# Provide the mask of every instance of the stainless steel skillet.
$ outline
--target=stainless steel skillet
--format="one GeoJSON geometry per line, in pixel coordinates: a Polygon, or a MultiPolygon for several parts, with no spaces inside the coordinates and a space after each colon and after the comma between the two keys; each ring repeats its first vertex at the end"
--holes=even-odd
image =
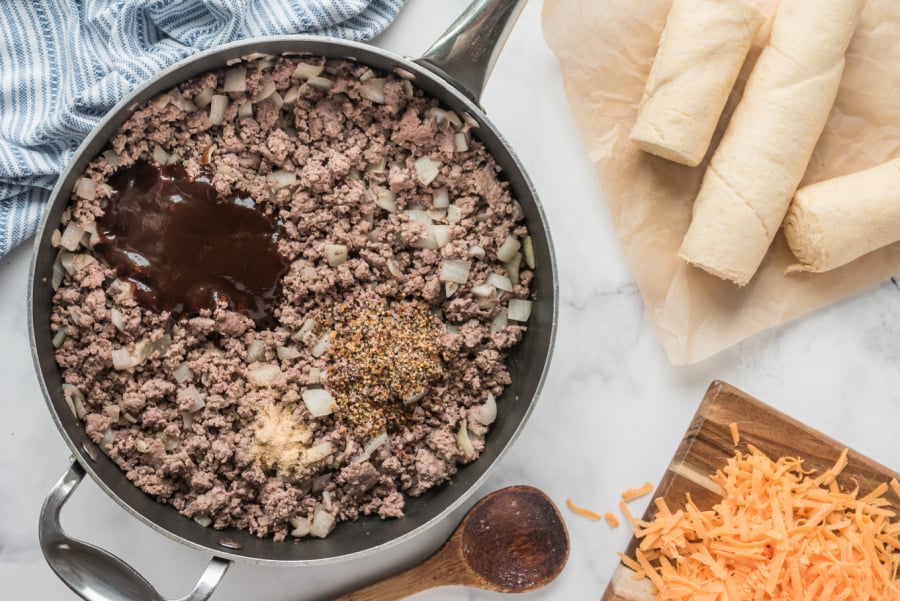
{"type": "Polygon", "coordinates": [[[162,72],[113,108],[81,146],[56,186],[35,241],[29,283],[29,323],[31,350],[45,399],[59,431],[72,451],[74,462],[48,496],[41,513],[39,530],[42,549],[50,566],[74,592],[91,601],[127,599],[163,600],[145,579],[119,559],[98,548],[65,535],[60,525],[58,512],[85,474],[90,474],[100,488],[138,519],[165,535],[213,557],[193,591],[184,600],[208,599],[232,561],[289,566],[311,565],[357,558],[384,550],[422,534],[460,506],[480,486],[521,431],[536,402],[548,367],[555,335],[557,308],[557,281],[551,239],[537,195],[518,159],[478,105],[481,92],[511,27],[524,6],[524,0],[476,0],[423,57],[413,61],[368,45],[310,36],[289,36],[243,41],[200,53],[162,72]],[[466,115],[479,125],[473,132],[500,164],[514,196],[521,203],[534,245],[536,267],[533,285],[535,300],[527,334],[510,355],[509,365],[513,383],[499,400],[500,415],[486,441],[485,451],[477,461],[459,471],[452,481],[408,503],[406,518],[384,522],[376,517],[340,525],[328,538],[293,544],[261,540],[243,531],[221,531],[205,528],[150,498],[131,484],[117,466],[85,436],[82,424],[72,415],[63,397],[60,374],[55,362],[49,323],[52,293],[51,276],[56,251],[49,242],[79,175],[133,111],[153,96],[199,74],[224,66],[227,61],[256,52],[276,55],[287,52],[354,60],[379,70],[396,73],[462,116],[466,115]]]}

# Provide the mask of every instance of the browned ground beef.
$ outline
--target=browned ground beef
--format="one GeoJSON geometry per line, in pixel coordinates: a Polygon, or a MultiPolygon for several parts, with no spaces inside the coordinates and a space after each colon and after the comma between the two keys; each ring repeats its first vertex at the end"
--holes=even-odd
{"type": "MultiPolygon", "coordinates": [[[[79,187],[53,241],[63,246],[51,325],[67,394],[90,435],[141,490],[190,517],[217,528],[236,527],[281,541],[292,532],[324,534],[331,524],[366,514],[401,517],[405,495],[416,496],[445,481],[482,451],[488,427],[481,406],[511,383],[502,359],[526,329],[524,323],[505,320],[509,299],[528,299],[532,273],[522,256],[529,243],[520,208],[511,196],[492,157],[470,133],[471,126],[395,76],[371,73],[365,65],[329,62],[314,80],[293,56],[229,67],[246,69],[246,92],[223,92],[226,69],[202,75],[136,111],[113,138],[107,151],[91,162],[83,177],[97,184],[79,187]],[[218,194],[250,196],[258,209],[281,224],[278,250],[288,264],[272,327],[260,328],[248,316],[222,306],[190,316],[150,310],[136,301],[130,287],[96,254],[96,222],[118,195],[107,183],[112,175],[141,161],[179,163],[195,178],[208,158],[218,194]],[[423,370],[424,394],[380,401],[369,408],[390,407],[395,418],[374,424],[353,417],[347,391],[360,383],[342,372],[342,387],[330,388],[329,377],[348,367],[346,342],[354,337],[350,316],[377,315],[376,306],[420,312],[423,303],[434,321],[419,313],[407,350],[436,361],[423,370]],[[445,261],[470,261],[469,277],[456,289],[439,278],[445,261]],[[334,396],[333,413],[313,417],[303,395],[321,388],[334,396]],[[222,124],[210,124],[209,90],[229,100],[222,124]],[[424,182],[414,163],[424,157],[440,165],[434,181],[424,182]],[[124,350],[136,365],[115,370],[112,358],[124,350]],[[325,253],[346,246],[347,260],[329,261],[325,253]],[[252,116],[239,116],[239,106],[252,100],[252,116]],[[464,425],[472,446],[459,445],[458,436],[464,425]],[[451,207],[434,209],[442,200],[445,188],[451,207]],[[503,276],[512,277],[511,291],[503,291],[503,276]],[[81,245],[70,243],[85,228],[81,245]]],[[[400,369],[403,362],[365,362],[367,370],[400,369]]],[[[397,372],[391,382],[420,376],[397,372]]]]}

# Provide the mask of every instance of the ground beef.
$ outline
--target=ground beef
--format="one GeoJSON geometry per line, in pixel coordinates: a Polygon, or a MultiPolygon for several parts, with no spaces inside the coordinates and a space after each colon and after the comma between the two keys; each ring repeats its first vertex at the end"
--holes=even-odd
{"type": "Polygon", "coordinates": [[[66,391],[88,434],[139,488],[188,517],[216,528],[236,527],[278,540],[307,534],[318,511],[328,511],[338,522],[369,514],[401,518],[406,500],[448,480],[461,465],[477,459],[488,433],[480,407],[511,383],[504,362],[507,350],[520,340],[526,325],[506,319],[510,299],[527,300],[532,276],[523,216],[493,158],[472,134],[470,124],[394,75],[375,73],[360,64],[292,57],[263,57],[195,78],[137,109],[115,134],[106,150],[90,163],[53,240],[60,250],[51,326],[66,391]],[[255,208],[280,224],[277,250],[287,266],[271,325],[259,326],[247,315],[223,306],[190,316],[151,310],[137,302],[132,288],[94,252],[98,220],[118,195],[108,183],[111,176],[140,162],[178,163],[194,179],[211,169],[210,182],[220,196],[250,198],[255,208]],[[419,395],[413,387],[399,392],[383,383],[379,393],[398,397],[381,402],[394,408],[379,431],[341,405],[336,368],[361,378],[329,346],[350,314],[361,314],[380,302],[389,307],[424,304],[435,318],[424,341],[408,337],[428,352],[416,359],[428,377],[419,395]],[[449,262],[468,261],[468,278],[462,283],[444,281],[442,271],[449,262]],[[226,74],[233,69],[246,69],[246,91],[223,91],[226,74]],[[228,98],[221,124],[210,123],[211,95],[228,98]],[[309,392],[325,391],[335,400],[325,413],[311,405],[309,392]],[[343,261],[329,258],[335,248],[344,249],[343,261]]]}

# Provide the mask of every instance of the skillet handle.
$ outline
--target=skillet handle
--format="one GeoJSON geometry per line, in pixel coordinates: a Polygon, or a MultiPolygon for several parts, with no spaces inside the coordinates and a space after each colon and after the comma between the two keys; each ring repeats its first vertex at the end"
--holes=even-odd
{"type": "MultiPolygon", "coordinates": [[[[120,559],[97,547],[69,537],[60,527],[59,511],[86,474],[84,469],[76,460],[49,493],[42,508],[39,523],[39,538],[42,551],[49,565],[65,584],[86,601],[166,601],[145,578],[120,559]]],[[[231,563],[229,560],[213,556],[193,590],[176,601],[206,601],[215,590],[231,563]]]]}
{"type": "Polygon", "coordinates": [[[435,43],[416,62],[439,74],[477,104],[504,44],[527,0],[475,0],[435,43]]]}

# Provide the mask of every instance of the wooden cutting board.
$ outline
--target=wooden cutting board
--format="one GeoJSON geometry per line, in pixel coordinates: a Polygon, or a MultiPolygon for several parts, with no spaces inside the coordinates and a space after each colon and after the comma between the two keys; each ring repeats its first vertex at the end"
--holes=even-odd
{"type": "MultiPolygon", "coordinates": [[[[774,460],[782,456],[801,457],[805,467],[821,472],[831,467],[846,446],[808,427],[724,382],[715,381],[711,384],[667,470],[653,494],[664,498],[672,510],[683,506],[687,492],[701,510],[709,509],[721,499],[716,486],[709,477],[739,450],[745,452],[750,443],[774,460]],[[729,426],[732,422],[737,423],[740,434],[740,443],[735,448],[729,426]]],[[[851,450],[848,456],[848,464],[837,481],[846,489],[858,484],[861,496],[894,477],[900,480],[900,475],[851,450]]],[[[634,580],[630,569],[620,563],[600,601],[648,601],[654,598],[648,579],[634,580]]],[[[900,509],[900,499],[891,491],[885,495],[895,509],[900,509]]],[[[656,508],[651,502],[642,519],[651,520],[656,508]]],[[[633,557],[637,542],[633,537],[625,554],[633,557]]]]}

